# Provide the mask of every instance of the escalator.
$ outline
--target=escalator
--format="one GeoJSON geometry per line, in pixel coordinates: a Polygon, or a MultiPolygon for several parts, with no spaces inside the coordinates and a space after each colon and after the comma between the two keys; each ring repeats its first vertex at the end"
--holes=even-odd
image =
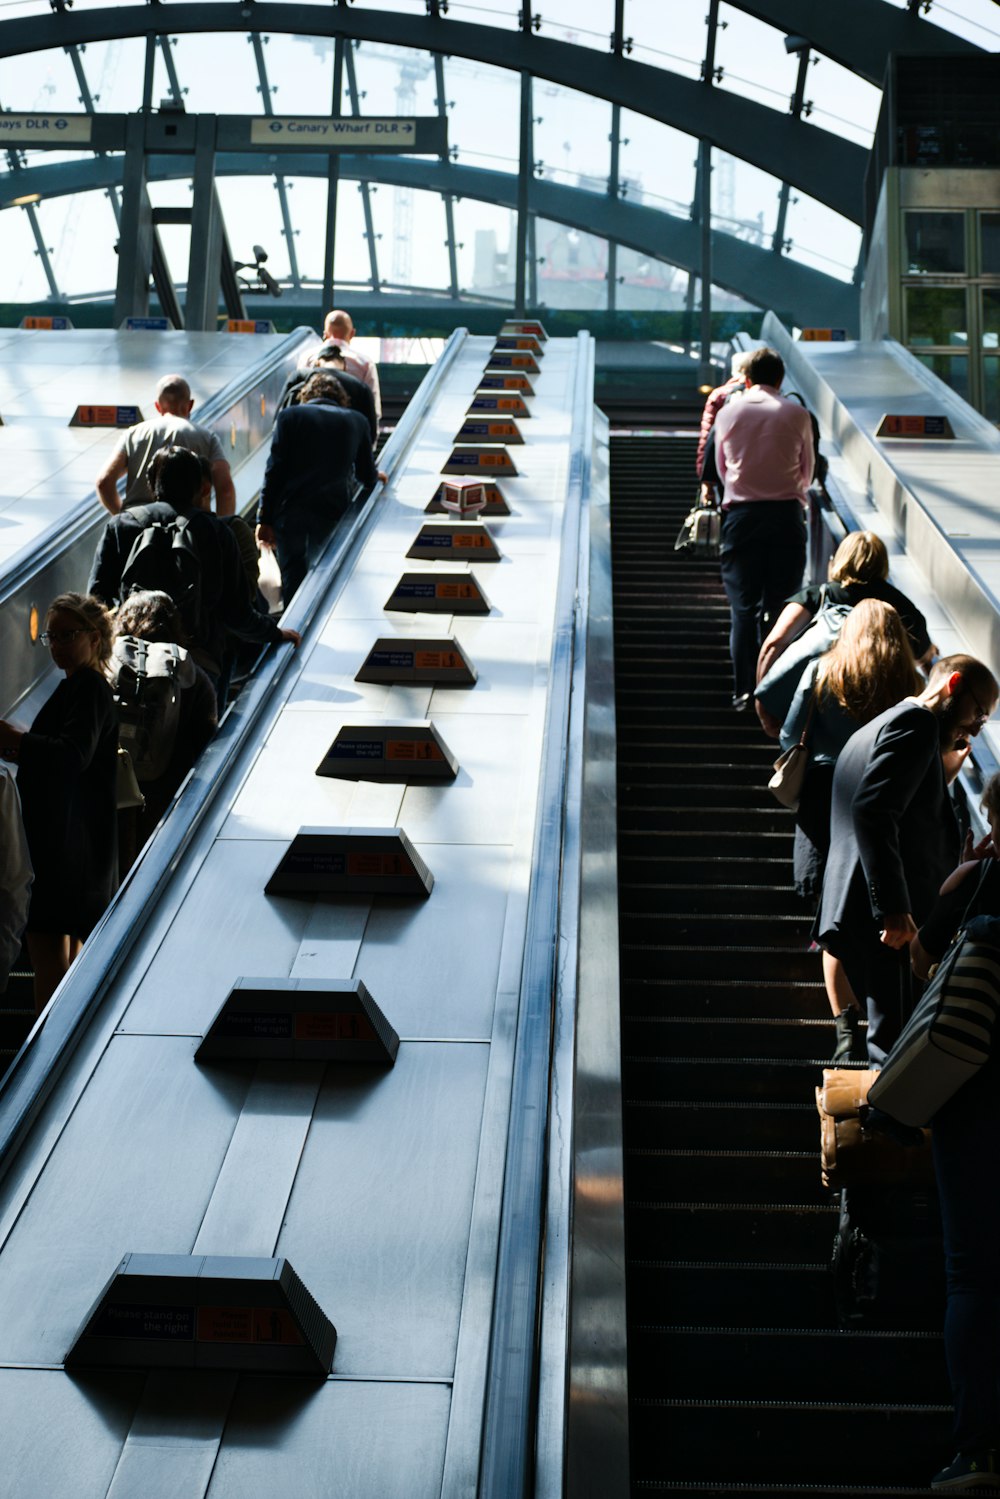
{"type": "Polygon", "coordinates": [[[632,1493],[922,1493],[930,1474],[949,1457],[947,1387],[937,1314],[917,1306],[897,1325],[843,1329],[837,1321],[830,1262],[838,1205],[820,1183],[815,1088],[835,1042],[817,955],[808,951],[810,920],[791,884],[792,820],[765,789],[774,750],[751,715],[732,711],[727,608],[716,562],[692,561],[672,547],[694,495],[694,434],[611,438],[611,493],[618,740],[619,874],[631,1470],[632,1493]]]}

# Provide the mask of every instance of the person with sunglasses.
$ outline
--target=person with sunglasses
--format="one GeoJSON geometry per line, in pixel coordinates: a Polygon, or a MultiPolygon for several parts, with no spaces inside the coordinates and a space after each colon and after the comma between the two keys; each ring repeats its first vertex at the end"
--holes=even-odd
{"type": "Polygon", "coordinates": [[[104,672],[112,650],[112,621],[107,609],[93,596],[65,592],[50,603],[41,639],[64,676],[26,731],[0,718],[0,756],[15,763],[29,852],[35,872],[25,938],[33,965],[36,1014],[41,1012],[111,900],[118,883],[117,846],[117,773],[118,723],[112,692],[104,672]]]}

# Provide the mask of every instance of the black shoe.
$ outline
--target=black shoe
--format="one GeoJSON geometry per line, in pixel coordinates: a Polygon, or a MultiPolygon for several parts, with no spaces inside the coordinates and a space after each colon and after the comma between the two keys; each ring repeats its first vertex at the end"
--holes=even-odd
{"type": "Polygon", "coordinates": [[[857,1033],[859,1011],[852,1007],[835,1016],[835,1025],[836,1045],[832,1060],[833,1066],[839,1066],[851,1060],[857,1033]]]}
{"type": "Polygon", "coordinates": [[[746,711],[749,708],[751,700],[751,693],[745,693],[743,694],[735,694],[732,698],[732,708],[738,712],[746,711]]]}
{"type": "Polygon", "coordinates": [[[958,1453],[950,1464],[935,1475],[931,1481],[931,1489],[937,1491],[963,1491],[977,1488],[1000,1489],[1000,1467],[996,1450],[984,1450],[970,1453],[958,1453]]]}

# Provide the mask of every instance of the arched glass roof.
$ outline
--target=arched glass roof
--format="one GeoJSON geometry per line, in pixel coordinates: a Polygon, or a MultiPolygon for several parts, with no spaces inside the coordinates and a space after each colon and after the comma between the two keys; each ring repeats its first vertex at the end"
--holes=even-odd
{"type": "MultiPolygon", "coordinates": [[[[784,264],[789,295],[834,297],[851,286],[860,251],[860,180],[880,106],[879,38],[928,49],[956,41],[988,50],[1000,48],[1000,11],[992,0],[841,0],[837,7],[811,0],[448,0],[357,0],[346,6],[288,0],[137,4],[135,0],[0,0],[0,106],[6,111],[132,113],[142,108],[148,43],[140,28],[157,27],[148,100],[216,114],[327,114],[331,112],[336,24],[347,30],[341,112],[372,115],[447,114],[451,160],[369,157],[346,162],[338,194],[336,285],[369,293],[510,302],[515,285],[522,60],[532,66],[527,283],[535,305],[599,309],[697,306],[698,137],[711,131],[715,305],[771,304],[775,260],[784,264]],[[785,44],[791,17],[802,34],[798,51],[785,44]]],[[[9,300],[108,295],[115,285],[119,158],[91,158],[90,182],[76,151],[8,151],[0,185],[9,300]]],[[[253,243],[266,246],[269,271],[292,292],[322,284],[328,187],[322,162],[307,175],[295,168],[279,175],[261,159],[250,173],[219,164],[218,188],[233,254],[247,260],[253,243]]],[[[153,207],[190,206],[191,181],[151,176],[153,207]]],[[[161,236],[175,282],[184,282],[189,229],[164,225],[161,236]]]]}

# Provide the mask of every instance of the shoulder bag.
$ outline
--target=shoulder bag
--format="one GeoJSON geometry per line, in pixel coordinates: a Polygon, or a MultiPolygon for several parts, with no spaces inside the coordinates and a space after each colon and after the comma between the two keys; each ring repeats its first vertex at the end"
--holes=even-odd
{"type": "Polygon", "coordinates": [[[963,917],[962,928],[942,960],[870,1090],[868,1103],[903,1124],[923,1127],[990,1058],[1000,1010],[1000,947],[967,938],[964,928],[990,874],[993,861],[986,861],[963,917]]]}
{"type": "Polygon", "coordinates": [[[774,763],[772,775],[768,783],[768,788],[779,803],[794,812],[798,810],[809,757],[807,738],[816,704],[815,688],[811,695],[810,705],[799,741],[781,754],[774,763]]]}

